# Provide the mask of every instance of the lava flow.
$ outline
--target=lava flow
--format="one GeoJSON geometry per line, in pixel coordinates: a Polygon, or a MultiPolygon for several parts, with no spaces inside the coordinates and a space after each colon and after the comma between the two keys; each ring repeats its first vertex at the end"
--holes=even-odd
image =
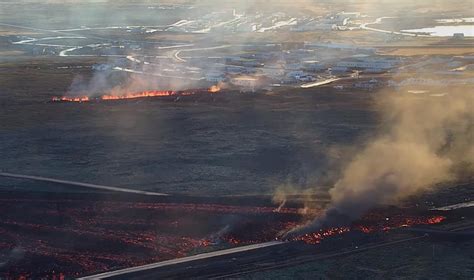
{"type": "Polygon", "coordinates": [[[445,216],[421,216],[397,215],[384,217],[379,214],[369,213],[360,220],[347,227],[337,227],[321,230],[316,232],[293,238],[294,241],[302,241],[308,244],[318,244],[325,238],[353,231],[359,231],[367,234],[375,232],[379,232],[388,231],[392,229],[418,225],[427,225],[440,223],[445,220],[445,216]]]}
{"type": "MultiPolygon", "coordinates": [[[[350,232],[361,232],[366,234],[378,232],[385,232],[392,229],[400,228],[409,226],[435,224],[440,223],[446,219],[442,216],[429,216],[402,214],[393,214],[385,215],[382,213],[369,213],[368,215],[348,226],[334,227],[324,229],[292,238],[288,241],[301,241],[307,244],[319,244],[324,239],[333,236],[339,235],[350,232]]],[[[294,221],[277,221],[270,219],[265,221],[245,221],[237,226],[230,232],[222,236],[222,240],[234,245],[241,244],[247,244],[265,242],[273,240],[278,240],[281,234],[302,225],[294,221]]]]}
{"type": "MultiPolygon", "coordinates": [[[[135,266],[184,256],[206,250],[211,246],[215,249],[225,247],[271,241],[276,239],[283,233],[301,224],[301,216],[297,208],[282,208],[280,212],[275,212],[276,207],[266,206],[250,206],[204,203],[158,202],[95,200],[91,197],[63,198],[59,197],[53,198],[43,198],[13,197],[0,199],[0,256],[4,256],[7,261],[0,269],[0,277],[27,275],[34,279],[61,272],[67,277],[75,277],[107,270],[135,266]],[[21,213],[15,209],[22,209],[21,213]]],[[[350,226],[326,229],[293,239],[310,244],[317,244],[330,237],[357,231],[361,234],[380,232],[399,227],[443,222],[444,217],[439,216],[410,214],[400,210],[391,213],[381,210],[367,215],[350,226]]]]}
{"type": "Polygon", "coordinates": [[[132,99],[150,97],[158,97],[175,95],[178,94],[174,91],[142,91],[144,92],[125,94],[127,95],[104,95],[99,98],[102,100],[115,100],[128,99],[132,99]]]}
{"type": "Polygon", "coordinates": [[[136,92],[128,93],[120,95],[116,95],[108,94],[96,97],[82,96],[71,96],[53,97],[51,101],[56,102],[75,102],[79,103],[93,101],[123,100],[153,97],[181,96],[186,96],[198,94],[203,93],[209,93],[213,94],[221,91],[221,89],[218,85],[214,85],[207,89],[190,90],[180,91],[173,91],[169,90],[165,91],[160,91],[154,90],[148,91],[136,92]]]}
{"type": "Polygon", "coordinates": [[[220,91],[221,89],[218,85],[214,85],[212,86],[207,90],[211,93],[216,93],[220,91]]]}
{"type": "Polygon", "coordinates": [[[90,98],[88,96],[84,96],[72,97],[62,96],[64,97],[53,97],[52,100],[54,102],[77,102],[81,103],[82,102],[86,102],[90,101],[90,98]]]}

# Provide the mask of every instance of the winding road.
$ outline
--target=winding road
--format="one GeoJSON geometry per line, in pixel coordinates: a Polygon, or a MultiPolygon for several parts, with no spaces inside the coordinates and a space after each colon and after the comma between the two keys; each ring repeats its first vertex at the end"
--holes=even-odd
{"type": "Polygon", "coordinates": [[[416,37],[432,37],[429,35],[418,34],[412,33],[402,32],[385,30],[376,28],[368,27],[368,25],[379,24],[381,23],[383,19],[395,18],[393,17],[379,17],[373,22],[368,23],[364,23],[360,25],[360,28],[365,30],[383,33],[398,35],[416,37]]]}

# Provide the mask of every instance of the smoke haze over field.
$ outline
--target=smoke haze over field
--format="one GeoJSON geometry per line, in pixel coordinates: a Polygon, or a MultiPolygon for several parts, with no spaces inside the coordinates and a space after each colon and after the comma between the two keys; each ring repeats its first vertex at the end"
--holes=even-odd
{"type": "Polygon", "coordinates": [[[359,217],[371,208],[388,203],[394,203],[406,197],[434,187],[440,183],[455,179],[457,167],[468,168],[471,173],[474,162],[474,96],[468,92],[457,92],[441,98],[421,98],[403,95],[389,95],[382,100],[379,105],[387,123],[382,128],[378,136],[364,145],[359,152],[348,162],[343,171],[341,177],[330,191],[332,201],[323,216],[304,226],[294,230],[289,234],[299,234],[330,226],[335,226],[349,222],[359,217]]]}
{"type": "MultiPolygon", "coordinates": [[[[139,52],[125,48],[109,53],[115,57],[109,61],[112,66],[116,56],[120,56],[127,63],[118,63],[119,67],[94,72],[92,78],[84,78],[78,75],[71,85],[68,94],[74,96],[82,95],[93,96],[99,94],[121,95],[125,92],[148,90],[182,90],[201,86],[200,79],[216,70],[208,57],[238,55],[240,46],[249,42],[282,41],[287,42],[291,36],[289,32],[252,32],[226,33],[216,28],[212,32],[172,31],[166,30],[136,35],[137,30],[126,26],[145,26],[155,29],[182,21],[196,20],[215,11],[228,13],[220,20],[224,22],[230,18],[235,8],[237,14],[262,12],[269,13],[284,11],[290,17],[303,13],[309,17],[326,16],[332,11],[360,12],[370,18],[390,16],[396,17],[407,12],[419,12],[414,22],[433,9],[448,12],[453,8],[472,7],[472,1],[458,1],[455,6],[449,1],[368,0],[364,1],[312,1],[308,0],[286,1],[218,1],[214,0],[198,1],[140,1],[73,0],[67,1],[47,1],[48,6],[42,7],[28,4],[42,1],[19,1],[20,5],[24,4],[27,16],[20,17],[14,16],[14,20],[7,22],[51,30],[85,27],[87,28],[112,27],[96,33],[86,29],[70,32],[96,39],[105,36],[103,44],[128,45],[140,44],[140,40],[148,40],[160,47],[152,48],[144,44],[139,52]],[[176,76],[192,72],[198,63],[202,74],[191,82],[176,76]],[[138,44],[117,39],[124,34],[132,38],[139,37],[138,44]],[[125,60],[130,54],[134,60],[148,59],[147,64],[125,60]],[[233,49],[227,53],[221,51],[233,44],[233,49]],[[174,40],[189,47],[176,47],[174,40]],[[36,9],[46,9],[48,13],[38,13],[36,9]],[[175,34],[175,40],[163,39],[175,34]],[[176,6],[158,8],[160,4],[176,6]],[[169,78],[171,72],[175,73],[173,78],[169,78]]],[[[474,158],[473,135],[473,97],[466,93],[453,94],[438,98],[418,98],[402,96],[384,98],[379,103],[386,125],[380,129],[377,136],[363,145],[356,154],[347,161],[339,178],[330,191],[332,202],[324,217],[308,226],[314,228],[356,218],[370,208],[380,204],[391,203],[445,181],[455,179],[454,168],[463,163],[472,163],[474,158]]],[[[287,192],[298,193],[284,188],[275,194],[275,201],[284,206],[287,192]]],[[[298,40],[303,41],[326,42],[333,38],[318,39],[319,31],[298,40]]],[[[335,38],[340,40],[350,32],[341,32],[335,38]]],[[[318,50],[317,54],[326,59],[326,50],[318,50]]],[[[79,48],[75,55],[84,55],[79,48]]],[[[88,55],[104,55],[98,52],[88,55]]],[[[0,11],[0,15],[7,16],[5,12],[0,11]]],[[[400,19],[393,20],[398,24],[400,19]]],[[[350,37],[350,44],[354,43],[350,37]]]]}

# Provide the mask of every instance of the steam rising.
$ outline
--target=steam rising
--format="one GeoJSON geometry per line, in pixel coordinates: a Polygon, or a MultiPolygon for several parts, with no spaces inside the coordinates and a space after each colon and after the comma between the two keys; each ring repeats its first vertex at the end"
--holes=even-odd
{"type": "Polygon", "coordinates": [[[471,173],[474,159],[474,95],[467,93],[454,93],[441,98],[415,98],[411,96],[391,96],[386,98],[379,104],[387,123],[376,138],[368,143],[352,158],[344,169],[341,177],[330,191],[332,202],[323,216],[302,227],[290,231],[287,235],[297,235],[327,227],[345,224],[359,217],[371,208],[381,204],[394,203],[406,197],[434,187],[440,183],[455,179],[458,167],[469,168],[471,173]]]}

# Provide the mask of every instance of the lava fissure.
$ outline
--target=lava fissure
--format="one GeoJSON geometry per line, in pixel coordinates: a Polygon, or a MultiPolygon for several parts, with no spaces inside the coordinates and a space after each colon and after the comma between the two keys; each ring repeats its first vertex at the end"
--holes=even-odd
{"type": "Polygon", "coordinates": [[[78,96],[71,96],[53,97],[50,101],[57,102],[73,102],[80,103],[94,101],[122,100],[133,99],[145,98],[152,97],[185,96],[207,93],[212,94],[219,93],[221,90],[220,86],[214,85],[207,89],[188,90],[182,91],[164,90],[166,91],[153,90],[127,93],[123,94],[107,94],[95,97],[90,97],[86,95],[78,96]]]}

